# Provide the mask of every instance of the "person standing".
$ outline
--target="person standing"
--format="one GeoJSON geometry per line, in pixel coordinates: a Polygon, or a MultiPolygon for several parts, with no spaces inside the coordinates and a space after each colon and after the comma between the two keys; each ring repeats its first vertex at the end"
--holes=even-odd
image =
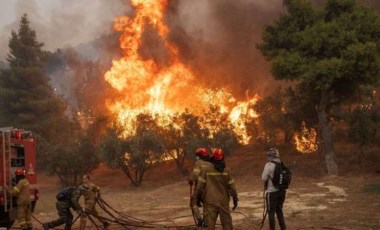
{"type": "Polygon", "coordinates": [[[270,230],[275,230],[275,215],[276,213],[279,224],[281,230],[285,230],[286,228],[283,212],[283,205],[285,200],[286,194],[286,189],[280,189],[275,187],[272,181],[274,177],[275,168],[277,163],[281,163],[280,156],[278,149],[274,148],[270,148],[266,153],[267,157],[267,162],[264,168],[262,175],[262,179],[265,183],[266,202],[267,212],[269,218],[269,222],[270,230]]]}
{"type": "Polygon", "coordinates": [[[58,219],[45,223],[42,224],[44,230],[47,230],[51,228],[54,228],[63,224],[65,224],[65,230],[71,230],[71,229],[73,222],[73,216],[69,208],[73,208],[76,212],[77,211],[79,215],[83,214],[84,210],[80,205],[79,203],[79,199],[81,195],[82,191],[78,188],[67,188],[58,193],[57,197],[56,206],[59,217],[58,219]]]}
{"type": "Polygon", "coordinates": [[[195,198],[198,200],[199,194],[203,189],[205,190],[204,207],[205,213],[204,220],[208,230],[214,230],[218,216],[220,216],[222,227],[223,230],[233,230],[233,225],[229,205],[231,195],[233,199],[233,206],[232,210],[235,210],[238,205],[238,195],[235,187],[235,183],[230,171],[230,169],[225,166],[224,155],[222,149],[213,149],[212,151],[211,162],[214,166],[205,168],[198,179],[198,183],[195,194],[195,198]]]}
{"type": "MultiPolygon", "coordinates": [[[[197,221],[197,225],[200,227],[204,226],[204,224],[202,216],[198,207],[202,207],[202,203],[204,202],[204,190],[200,191],[198,199],[196,199],[194,197],[195,190],[197,186],[198,182],[198,178],[201,174],[202,171],[206,168],[213,167],[213,166],[210,161],[210,157],[209,152],[206,148],[198,148],[195,152],[195,158],[196,158],[193,171],[190,174],[189,179],[188,177],[188,182],[190,186],[191,194],[190,207],[194,216],[197,221]],[[192,191],[192,187],[194,184],[194,192],[192,191]],[[196,201],[198,200],[198,204],[196,201]]],[[[206,210],[203,210],[203,215],[205,215],[204,212],[206,210]]]]}
{"type": "Polygon", "coordinates": [[[103,223],[104,230],[105,228],[106,230],[109,224],[109,223],[101,219],[95,207],[97,200],[97,196],[99,195],[100,189],[98,186],[93,183],[90,182],[90,178],[89,175],[83,175],[82,178],[82,184],[79,186],[83,192],[82,192],[84,199],[85,208],[85,212],[86,214],[81,216],[80,229],[83,230],[86,228],[87,216],[87,214],[93,215],[103,223]]]}
{"type": "Polygon", "coordinates": [[[32,225],[31,216],[32,210],[31,205],[30,192],[29,183],[25,176],[25,173],[23,169],[18,169],[15,171],[16,181],[15,180],[16,184],[13,188],[10,188],[6,187],[6,190],[13,196],[17,196],[17,203],[18,209],[17,218],[19,225],[22,230],[32,230],[32,225]]]}

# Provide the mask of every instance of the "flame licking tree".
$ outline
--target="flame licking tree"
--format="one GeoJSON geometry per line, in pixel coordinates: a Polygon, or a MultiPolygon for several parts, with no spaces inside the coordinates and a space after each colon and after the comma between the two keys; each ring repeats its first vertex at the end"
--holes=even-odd
{"type": "Polygon", "coordinates": [[[256,116],[254,112],[247,109],[250,103],[255,103],[257,98],[250,99],[246,102],[239,102],[223,89],[216,92],[212,90],[204,88],[195,82],[195,78],[191,70],[180,61],[179,56],[179,51],[176,45],[168,41],[169,28],[164,24],[164,11],[168,3],[168,0],[132,0],[131,4],[135,7],[136,11],[134,18],[124,17],[116,18],[115,22],[114,29],[122,33],[120,40],[120,46],[123,51],[123,57],[118,60],[114,60],[112,67],[105,75],[106,81],[119,92],[121,96],[115,100],[108,102],[108,107],[112,113],[116,114],[118,123],[125,128],[124,136],[130,135],[134,133],[134,122],[138,114],[143,112],[155,115],[170,117],[171,113],[182,111],[187,108],[191,108],[192,112],[200,111],[208,108],[210,104],[217,104],[223,113],[230,113],[229,117],[232,123],[236,125],[235,130],[241,138],[241,142],[245,143],[249,140],[242,119],[249,119],[256,116]],[[139,51],[142,47],[142,39],[147,28],[153,29],[159,38],[160,42],[165,49],[165,55],[166,59],[164,63],[159,62],[152,58],[143,58],[139,51]],[[213,97],[209,95],[223,94],[226,100],[218,101],[219,97],[213,97]]]}
{"type": "Polygon", "coordinates": [[[301,129],[301,131],[295,134],[294,139],[296,147],[297,150],[302,153],[310,153],[314,152],[318,150],[317,137],[317,133],[315,129],[313,128],[307,129],[304,123],[303,122],[301,129]]]}

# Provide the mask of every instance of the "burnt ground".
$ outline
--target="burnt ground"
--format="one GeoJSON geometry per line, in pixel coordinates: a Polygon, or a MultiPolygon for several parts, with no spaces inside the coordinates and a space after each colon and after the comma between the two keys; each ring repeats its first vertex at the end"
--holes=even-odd
{"type": "MultiPolygon", "coordinates": [[[[323,167],[317,154],[302,154],[289,150],[283,149],[282,154],[282,159],[293,171],[293,180],[291,186],[287,193],[284,209],[288,229],[322,229],[359,230],[380,229],[380,165],[378,150],[374,149],[365,156],[365,169],[361,169],[355,163],[356,158],[342,153],[338,155],[340,167],[340,176],[325,176],[323,167]]],[[[154,168],[149,171],[142,186],[138,188],[132,187],[121,171],[109,169],[102,165],[92,173],[93,181],[102,187],[102,196],[111,206],[122,214],[148,221],[164,221],[159,224],[176,225],[191,225],[193,221],[188,205],[189,201],[189,187],[184,176],[175,172],[175,168],[173,162],[167,162],[162,165],[154,168]]],[[[232,156],[227,158],[227,164],[233,171],[240,199],[238,208],[232,215],[235,229],[248,230],[257,229],[262,217],[263,207],[263,186],[260,178],[262,168],[265,163],[265,158],[262,150],[241,149],[232,156]]],[[[57,217],[54,198],[59,186],[55,178],[40,174],[39,179],[41,197],[34,214],[39,221],[48,221],[57,217]]],[[[113,223],[109,229],[125,229],[113,223]]],[[[42,229],[40,224],[35,221],[35,229],[42,229]]],[[[106,215],[104,211],[98,208],[101,215],[106,215]]],[[[88,229],[96,229],[93,225],[89,224],[88,229]]],[[[267,221],[263,229],[268,229],[267,221]]],[[[190,169],[192,163],[190,160],[188,164],[190,169]]],[[[76,221],[74,228],[79,228],[76,221]]]]}

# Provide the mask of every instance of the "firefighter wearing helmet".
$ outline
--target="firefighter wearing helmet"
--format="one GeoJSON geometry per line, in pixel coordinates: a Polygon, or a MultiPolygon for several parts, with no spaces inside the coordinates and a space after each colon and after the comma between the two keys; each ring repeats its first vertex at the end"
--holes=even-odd
{"type": "MultiPolygon", "coordinates": [[[[205,188],[204,207],[204,220],[208,230],[214,230],[218,215],[220,216],[222,227],[223,230],[232,230],[233,228],[232,220],[230,212],[230,195],[233,199],[233,209],[234,211],[238,204],[238,197],[234,181],[231,175],[230,169],[225,166],[223,149],[212,149],[211,162],[213,166],[209,167],[202,171],[200,176],[198,179],[198,183],[194,197],[197,199],[200,192],[205,188]]],[[[202,223],[202,220],[198,221],[202,223]]]]}
{"type": "Polygon", "coordinates": [[[193,185],[194,184],[196,186],[198,179],[199,175],[200,176],[202,169],[208,166],[211,166],[210,159],[209,151],[205,148],[198,148],[195,152],[195,161],[194,168],[189,177],[188,180],[189,185],[193,185]]]}
{"type": "Polygon", "coordinates": [[[10,188],[6,187],[6,189],[12,196],[16,196],[17,197],[17,201],[18,209],[17,218],[20,228],[24,230],[31,230],[32,228],[32,223],[31,219],[32,213],[31,200],[29,192],[30,191],[29,184],[29,183],[25,176],[25,171],[22,169],[17,169],[15,172],[16,185],[12,188],[10,188]]]}
{"type": "MultiPolygon", "coordinates": [[[[190,184],[190,190],[194,184],[194,188],[197,188],[198,178],[203,170],[208,167],[213,167],[211,163],[210,162],[210,155],[208,149],[204,148],[198,148],[195,152],[195,161],[194,168],[189,177],[188,180],[189,186],[190,184]]],[[[199,225],[203,225],[203,220],[203,219],[198,207],[202,207],[201,203],[203,203],[204,195],[204,190],[200,191],[198,199],[194,199],[194,193],[192,193],[192,196],[190,202],[190,207],[194,216],[197,221],[198,226],[199,225]],[[202,221],[202,223],[199,223],[199,221],[202,221]]]]}

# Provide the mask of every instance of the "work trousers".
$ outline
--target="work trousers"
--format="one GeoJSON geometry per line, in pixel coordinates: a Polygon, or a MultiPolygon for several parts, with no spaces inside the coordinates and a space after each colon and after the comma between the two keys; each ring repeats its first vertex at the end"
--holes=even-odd
{"type": "Polygon", "coordinates": [[[91,215],[97,219],[101,222],[102,222],[104,228],[106,229],[108,225],[108,222],[100,217],[99,214],[96,209],[95,206],[96,203],[88,203],[90,204],[85,204],[85,208],[86,214],[82,214],[80,222],[80,230],[85,230],[86,228],[87,223],[88,215],[91,215]]]}
{"type": "Polygon", "coordinates": [[[46,224],[49,228],[53,228],[59,226],[63,224],[65,224],[65,230],[71,230],[73,220],[73,216],[71,212],[69,207],[63,208],[58,205],[58,203],[57,202],[57,207],[59,218],[56,220],[46,223],[46,224]]]}
{"type": "Polygon", "coordinates": [[[17,218],[19,225],[21,229],[31,229],[32,227],[31,214],[32,216],[31,205],[32,204],[27,204],[29,205],[19,205],[18,208],[17,218]]]}
{"type": "Polygon", "coordinates": [[[269,192],[266,194],[267,214],[268,212],[270,230],[275,230],[275,215],[276,213],[277,217],[279,224],[281,230],[285,230],[286,228],[283,212],[283,205],[285,200],[286,194],[286,190],[278,190],[280,191],[273,192],[269,192]]]}
{"type": "Polygon", "coordinates": [[[207,230],[214,230],[218,216],[219,214],[221,220],[222,228],[224,230],[232,230],[233,228],[232,220],[230,212],[230,209],[228,204],[223,205],[219,204],[207,204],[207,202],[204,206],[204,214],[205,222],[207,226],[207,230]]]}

